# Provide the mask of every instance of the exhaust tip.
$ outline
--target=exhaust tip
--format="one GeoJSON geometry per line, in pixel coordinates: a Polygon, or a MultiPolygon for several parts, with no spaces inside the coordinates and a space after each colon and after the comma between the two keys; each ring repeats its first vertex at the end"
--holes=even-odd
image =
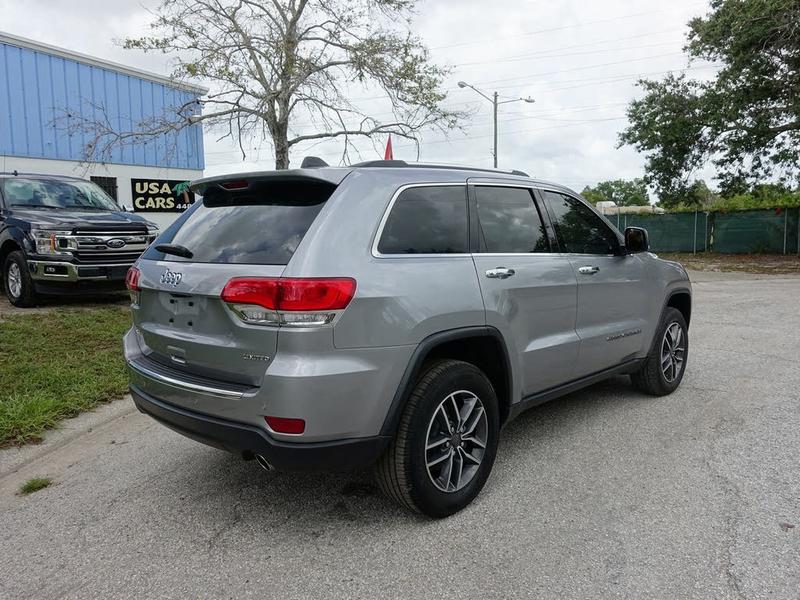
{"type": "Polygon", "coordinates": [[[264,456],[260,455],[256,455],[255,458],[257,463],[266,471],[273,471],[274,467],[268,462],[264,456]]]}

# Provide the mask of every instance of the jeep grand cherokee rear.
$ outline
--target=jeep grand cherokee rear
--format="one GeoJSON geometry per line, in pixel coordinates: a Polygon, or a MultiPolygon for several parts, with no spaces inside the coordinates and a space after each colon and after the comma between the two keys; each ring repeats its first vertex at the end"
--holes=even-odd
{"type": "Polygon", "coordinates": [[[190,438],[252,458],[267,468],[337,470],[374,465],[381,489],[400,504],[433,516],[446,516],[464,507],[478,494],[492,469],[501,425],[526,408],[615,374],[630,374],[638,389],[663,396],[678,388],[686,365],[691,292],[684,269],[648,253],[646,231],[630,227],[624,236],[570,190],[516,173],[380,162],[355,167],[303,169],[203,179],[192,186],[204,197],[158,238],[128,274],[134,325],[124,338],[133,398],[139,409],[190,438]]]}

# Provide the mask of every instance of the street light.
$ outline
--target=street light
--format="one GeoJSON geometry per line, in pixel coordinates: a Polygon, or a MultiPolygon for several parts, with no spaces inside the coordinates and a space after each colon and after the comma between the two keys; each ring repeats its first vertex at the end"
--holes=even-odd
{"type": "Polygon", "coordinates": [[[491,97],[472,85],[463,81],[458,81],[459,88],[470,88],[484,98],[491,102],[493,107],[494,141],[494,149],[493,153],[494,165],[496,169],[498,165],[498,124],[497,117],[499,105],[520,101],[533,104],[535,100],[529,97],[525,98],[515,98],[502,101],[498,101],[498,93],[496,90],[491,97]]]}

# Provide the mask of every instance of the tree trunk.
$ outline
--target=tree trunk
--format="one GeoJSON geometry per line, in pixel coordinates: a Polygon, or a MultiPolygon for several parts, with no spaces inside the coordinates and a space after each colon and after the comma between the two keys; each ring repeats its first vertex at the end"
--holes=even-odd
{"type": "Polygon", "coordinates": [[[284,170],[289,168],[289,152],[288,143],[284,140],[274,139],[275,149],[275,166],[276,170],[284,170]]]}
{"type": "Polygon", "coordinates": [[[275,165],[276,170],[284,170],[289,168],[288,117],[288,101],[282,99],[278,102],[277,121],[271,129],[275,151],[275,165]]]}

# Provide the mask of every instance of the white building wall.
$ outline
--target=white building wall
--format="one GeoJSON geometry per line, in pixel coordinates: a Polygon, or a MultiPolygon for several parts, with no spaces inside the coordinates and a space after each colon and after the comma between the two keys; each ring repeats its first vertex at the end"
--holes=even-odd
{"type": "MultiPolygon", "coordinates": [[[[9,156],[0,156],[0,172],[13,172],[58,175],[80,177],[88,180],[91,176],[112,177],[117,178],[117,195],[119,204],[133,210],[133,201],[131,187],[131,179],[147,178],[191,181],[202,177],[203,171],[157,167],[94,163],[84,164],[78,162],[49,159],[21,158],[9,156]]],[[[136,212],[145,218],[157,224],[162,230],[179,217],[179,212],[136,212]]]]}

